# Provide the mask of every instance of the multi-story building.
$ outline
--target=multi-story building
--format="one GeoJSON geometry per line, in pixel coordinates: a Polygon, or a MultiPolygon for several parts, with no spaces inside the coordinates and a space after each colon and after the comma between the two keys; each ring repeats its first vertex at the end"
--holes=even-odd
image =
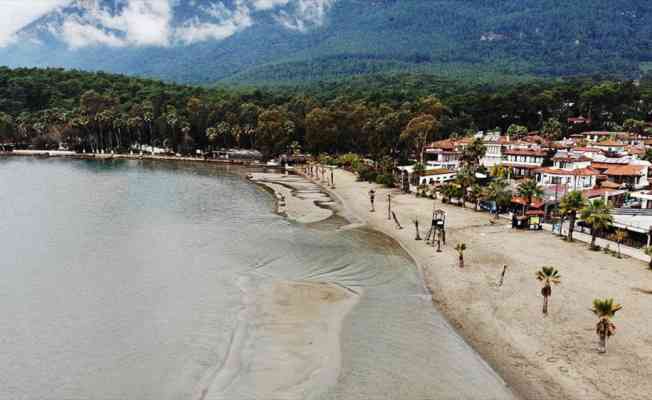
{"type": "Polygon", "coordinates": [[[460,165],[461,150],[458,142],[452,139],[447,139],[445,140],[438,141],[431,144],[425,148],[425,161],[428,166],[446,169],[453,171],[458,169],[460,165]]]}
{"type": "Polygon", "coordinates": [[[585,156],[567,152],[558,152],[553,158],[553,167],[547,167],[536,169],[537,182],[542,185],[547,186],[551,185],[558,186],[564,186],[567,191],[580,190],[587,190],[595,187],[600,173],[598,170],[591,168],[591,160],[585,156]]]}
{"type": "Polygon", "coordinates": [[[503,151],[503,157],[502,166],[509,167],[513,177],[531,177],[535,176],[535,171],[542,166],[547,156],[547,152],[543,150],[531,149],[520,149],[508,149],[503,151]]]}
{"type": "Polygon", "coordinates": [[[618,187],[636,190],[647,188],[649,185],[648,177],[650,162],[629,156],[614,158],[602,156],[597,156],[592,160],[591,167],[597,170],[603,175],[607,177],[608,181],[618,185],[618,187]]]}

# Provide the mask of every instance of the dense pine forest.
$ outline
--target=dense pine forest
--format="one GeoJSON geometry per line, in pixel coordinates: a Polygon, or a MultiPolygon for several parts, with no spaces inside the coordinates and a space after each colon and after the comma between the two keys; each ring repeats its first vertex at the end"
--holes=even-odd
{"type": "Polygon", "coordinates": [[[53,69],[16,69],[0,68],[0,142],[38,149],[53,149],[61,145],[79,151],[127,151],[135,145],[144,144],[167,148],[180,153],[225,147],[258,148],[267,156],[285,152],[289,146],[299,146],[312,153],[340,153],[353,152],[379,159],[386,155],[405,158],[414,148],[414,140],[425,131],[429,140],[463,135],[480,130],[538,131],[550,137],[560,137],[568,133],[567,118],[578,116],[592,117],[592,124],[584,129],[645,130],[652,115],[652,80],[646,77],[641,82],[594,79],[542,80],[509,85],[476,85],[438,79],[425,75],[379,75],[332,82],[322,82],[304,86],[264,88],[208,88],[184,86],[117,75],[53,69]]]}

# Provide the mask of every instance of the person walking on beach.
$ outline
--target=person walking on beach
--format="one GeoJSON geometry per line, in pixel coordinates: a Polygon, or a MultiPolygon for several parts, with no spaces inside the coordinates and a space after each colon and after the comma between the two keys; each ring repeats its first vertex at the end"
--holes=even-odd
{"type": "Polygon", "coordinates": [[[371,212],[375,212],[375,208],[374,204],[375,198],[375,190],[373,189],[372,188],[369,192],[369,196],[371,205],[371,212]]]}

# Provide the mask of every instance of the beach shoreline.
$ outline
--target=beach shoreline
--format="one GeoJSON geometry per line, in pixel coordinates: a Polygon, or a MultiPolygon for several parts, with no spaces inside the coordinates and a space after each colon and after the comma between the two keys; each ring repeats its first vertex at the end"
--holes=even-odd
{"type": "Polygon", "coordinates": [[[464,338],[498,373],[521,398],[528,399],[644,399],[652,390],[651,375],[648,371],[652,361],[652,352],[647,349],[647,333],[652,325],[640,316],[650,311],[644,288],[630,287],[635,282],[642,282],[649,273],[642,262],[631,259],[625,260],[590,251],[578,243],[568,243],[548,233],[513,231],[505,221],[494,222],[488,214],[436,202],[436,207],[446,210],[448,221],[448,244],[442,253],[435,253],[433,248],[414,240],[415,233],[412,219],[421,221],[421,230],[428,228],[434,201],[371,184],[357,181],[354,174],[341,170],[335,170],[336,189],[321,185],[339,204],[345,217],[385,234],[397,241],[416,262],[432,295],[433,303],[464,338]],[[614,297],[625,305],[627,312],[619,313],[616,322],[620,333],[612,338],[610,352],[604,356],[596,352],[595,318],[590,310],[592,300],[597,297],[614,297]],[[541,314],[540,288],[534,273],[543,265],[554,265],[561,270],[562,284],[554,289],[550,316],[544,318],[541,314]],[[458,242],[465,242],[469,248],[466,253],[467,267],[463,270],[457,267],[457,253],[452,249],[458,242]],[[399,229],[387,218],[385,197],[392,193],[393,210],[404,227],[399,229]],[[369,213],[368,191],[371,187],[376,190],[376,213],[369,213]],[[503,287],[497,284],[503,265],[509,265],[503,287]]]}
{"type": "MultiPolygon", "coordinates": [[[[652,351],[646,347],[652,343],[648,338],[652,323],[643,318],[651,311],[650,288],[645,286],[650,276],[643,262],[633,259],[619,259],[586,249],[584,244],[565,242],[547,232],[513,231],[505,221],[494,222],[489,215],[435,201],[435,205],[448,213],[448,244],[442,253],[435,253],[433,248],[414,240],[413,218],[420,220],[422,235],[429,224],[434,201],[356,180],[355,174],[336,169],[334,189],[317,180],[311,181],[336,201],[335,212],[348,220],[352,226],[369,228],[393,238],[414,260],[431,295],[433,304],[465,340],[500,376],[519,397],[526,399],[647,399],[652,389],[652,351]],[[595,318],[590,309],[592,298],[613,297],[626,308],[615,319],[619,331],[610,341],[610,352],[602,356],[596,352],[595,318]],[[543,265],[552,265],[560,269],[563,284],[553,288],[550,316],[542,318],[540,288],[534,274],[543,265]],[[457,255],[453,248],[460,241],[468,245],[466,269],[457,268],[457,255]],[[393,208],[404,229],[398,230],[393,221],[387,219],[385,197],[392,193],[393,208]],[[377,213],[369,213],[368,190],[376,189],[377,213]],[[509,266],[503,287],[497,284],[503,265],[509,266]]],[[[316,206],[314,199],[305,199],[280,212],[290,219],[316,206]]],[[[203,161],[198,159],[166,158],[146,158],[126,156],[119,158],[171,161],[203,161]]],[[[293,190],[282,185],[271,185],[269,190],[283,190],[286,198],[294,196],[293,190]]]]}

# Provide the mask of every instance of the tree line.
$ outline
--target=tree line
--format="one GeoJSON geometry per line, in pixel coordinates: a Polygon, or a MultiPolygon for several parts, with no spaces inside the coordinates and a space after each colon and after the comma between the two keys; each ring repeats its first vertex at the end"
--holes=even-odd
{"type": "Polygon", "coordinates": [[[517,136],[535,130],[548,137],[559,138],[580,129],[596,129],[650,131],[647,122],[652,115],[652,80],[634,81],[612,81],[593,78],[530,82],[500,86],[471,85],[453,81],[444,81],[427,76],[404,76],[378,77],[284,88],[212,88],[185,86],[125,76],[56,69],[16,69],[0,68],[0,142],[41,149],[53,149],[61,144],[78,151],[127,151],[141,145],[164,147],[180,153],[231,147],[260,149],[266,156],[274,156],[300,146],[307,152],[336,154],[357,153],[379,160],[386,155],[396,159],[422,159],[424,145],[433,140],[466,135],[472,132],[497,129],[517,136]],[[567,118],[579,115],[591,118],[591,125],[580,127],[568,126],[567,118]]]}

